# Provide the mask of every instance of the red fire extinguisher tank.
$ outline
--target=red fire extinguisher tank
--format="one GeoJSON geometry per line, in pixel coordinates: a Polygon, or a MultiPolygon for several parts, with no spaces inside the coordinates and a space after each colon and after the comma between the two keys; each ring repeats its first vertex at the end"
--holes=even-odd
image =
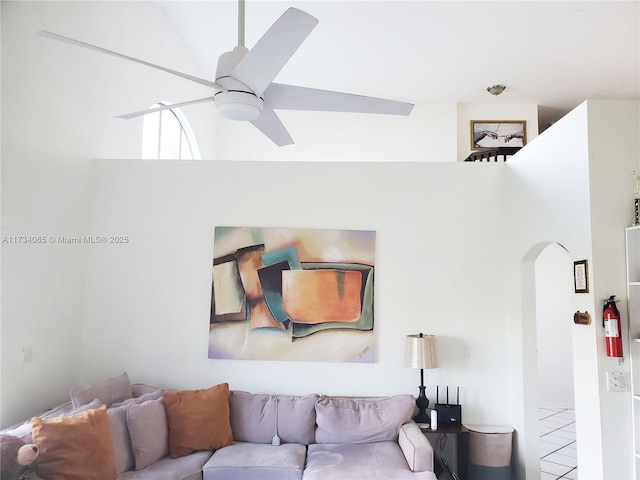
{"type": "Polygon", "coordinates": [[[606,350],[607,356],[614,357],[623,357],[622,342],[622,335],[620,315],[615,303],[615,295],[612,295],[609,299],[605,300],[603,315],[603,325],[605,329],[606,350]]]}

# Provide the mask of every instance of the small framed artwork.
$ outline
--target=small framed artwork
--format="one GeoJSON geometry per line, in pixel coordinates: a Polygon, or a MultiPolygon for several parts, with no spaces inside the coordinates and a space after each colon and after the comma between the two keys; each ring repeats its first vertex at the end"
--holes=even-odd
{"type": "Polygon", "coordinates": [[[587,260],[582,260],[574,262],[574,289],[575,293],[589,293],[588,276],[588,267],[587,260]]]}
{"type": "Polygon", "coordinates": [[[526,121],[522,120],[513,121],[513,120],[500,121],[488,120],[471,120],[470,136],[471,150],[477,150],[485,148],[508,147],[523,147],[526,143],[526,121]]]}

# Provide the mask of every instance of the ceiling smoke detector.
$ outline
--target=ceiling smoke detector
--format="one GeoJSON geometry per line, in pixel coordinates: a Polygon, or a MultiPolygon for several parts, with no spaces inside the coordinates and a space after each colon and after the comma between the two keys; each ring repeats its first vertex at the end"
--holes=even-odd
{"type": "Polygon", "coordinates": [[[506,86],[501,84],[496,84],[498,85],[494,85],[487,87],[487,91],[491,94],[496,96],[500,94],[505,90],[506,86]]]}

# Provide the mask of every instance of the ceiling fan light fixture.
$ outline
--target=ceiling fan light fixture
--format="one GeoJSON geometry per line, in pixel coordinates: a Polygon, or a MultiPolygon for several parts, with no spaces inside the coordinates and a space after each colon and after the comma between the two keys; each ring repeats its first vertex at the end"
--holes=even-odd
{"type": "Polygon", "coordinates": [[[221,91],[214,96],[214,101],[217,108],[221,115],[225,118],[233,120],[246,121],[252,121],[258,118],[262,112],[264,101],[252,93],[235,91],[221,91]]]}
{"type": "Polygon", "coordinates": [[[495,84],[497,85],[492,85],[488,87],[487,86],[487,91],[491,94],[495,96],[500,95],[506,88],[506,86],[501,84],[495,84]]]}

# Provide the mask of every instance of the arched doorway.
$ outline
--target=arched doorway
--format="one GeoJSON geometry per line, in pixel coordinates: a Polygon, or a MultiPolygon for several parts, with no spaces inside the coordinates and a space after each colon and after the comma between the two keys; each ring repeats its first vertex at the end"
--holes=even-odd
{"type": "Polygon", "coordinates": [[[541,478],[541,471],[545,471],[544,478],[559,478],[576,466],[567,458],[572,452],[562,449],[571,444],[575,458],[575,430],[572,337],[572,306],[571,302],[572,284],[572,262],[568,251],[556,242],[542,242],[533,246],[522,259],[523,305],[523,343],[525,396],[525,461],[527,478],[541,478]],[[559,436],[569,437],[560,441],[559,436]]]}

